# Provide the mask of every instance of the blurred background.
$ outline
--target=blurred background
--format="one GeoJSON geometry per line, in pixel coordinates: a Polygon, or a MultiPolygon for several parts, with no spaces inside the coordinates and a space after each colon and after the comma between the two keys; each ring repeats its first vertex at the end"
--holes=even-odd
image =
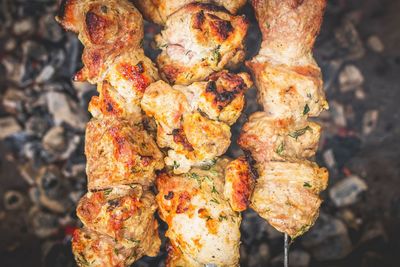
{"type": "MultiPolygon", "coordinates": [[[[319,220],[309,232],[292,243],[290,251],[290,267],[322,266],[400,266],[400,88],[400,0],[329,0],[323,26],[315,48],[315,56],[323,72],[326,92],[331,107],[318,120],[325,128],[317,158],[318,163],[330,169],[330,185],[323,195],[324,201],[319,220]]],[[[90,117],[87,111],[87,105],[91,96],[96,94],[95,86],[72,82],[71,77],[81,66],[80,58],[82,47],[75,35],[62,30],[53,19],[59,6],[55,0],[0,0],[0,262],[0,266],[52,266],[75,266],[70,246],[71,233],[79,224],[75,214],[75,204],[86,191],[85,160],[83,153],[85,123],[90,117]]],[[[252,211],[246,211],[242,225],[241,266],[282,266],[283,237],[252,211]]],[[[260,36],[251,8],[248,4],[242,11],[248,16],[252,24],[248,36],[248,59],[257,52],[260,36]]],[[[246,111],[233,130],[237,135],[247,115],[258,109],[255,99],[255,88],[249,91],[246,111]]],[[[154,59],[156,52],[151,49],[151,39],[160,29],[155,25],[147,24],[144,45],[147,54],[154,59]]],[[[165,251],[155,258],[144,258],[133,266],[163,266],[165,251]]],[[[233,142],[228,154],[235,156],[241,153],[233,142]]]]}

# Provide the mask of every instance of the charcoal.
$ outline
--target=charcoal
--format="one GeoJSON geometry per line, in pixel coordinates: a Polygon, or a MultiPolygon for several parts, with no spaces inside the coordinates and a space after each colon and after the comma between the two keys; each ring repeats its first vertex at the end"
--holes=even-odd
{"type": "Polygon", "coordinates": [[[0,130],[1,128],[0,135],[0,140],[15,134],[21,131],[21,127],[17,121],[12,117],[3,117],[5,118],[0,118],[0,130]]]}
{"type": "MultiPolygon", "coordinates": [[[[311,259],[311,255],[307,252],[303,250],[299,249],[293,249],[289,251],[289,260],[290,266],[295,267],[308,267],[310,263],[311,259]]],[[[271,265],[274,266],[278,267],[283,266],[284,257],[283,253],[282,253],[272,259],[271,261],[271,265]]]]}
{"type": "Polygon", "coordinates": [[[336,260],[341,259],[345,257],[351,252],[352,248],[352,244],[350,239],[348,233],[347,229],[344,223],[330,215],[325,214],[321,213],[317,221],[313,227],[303,236],[301,241],[303,246],[310,250],[314,258],[320,261],[331,260],[336,260]]]}
{"type": "Polygon", "coordinates": [[[356,66],[352,65],[348,65],[343,68],[339,75],[340,90],[344,93],[349,91],[354,90],[363,84],[364,78],[361,72],[356,66]]]}
{"type": "Polygon", "coordinates": [[[13,190],[11,190],[4,193],[4,207],[8,210],[13,210],[21,208],[21,207],[24,203],[24,197],[21,192],[13,190]]]}
{"type": "Polygon", "coordinates": [[[59,170],[56,166],[49,166],[47,167],[43,167],[40,171],[36,181],[39,187],[40,194],[39,201],[41,205],[57,213],[63,213],[69,210],[73,207],[73,202],[69,199],[68,195],[71,189],[67,180],[63,177],[59,170]]]}
{"type": "Polygon", "coordinates": [[[84,129],[87,118],[83,112],[81,111],[77,105],[70,97],[65,94],[57,92],[46,92],[46,98],[49,112],[52,114],[54,121],[55,125],[60,125],[63,123],[67,123],[72,127],[78,129],[84,129]]]}
{"type": "Polygon", "coordinates": [[[352,176],[347,177],[340,181],[330,188],[329,193],[330,197],[333,202],[337,207],[341,207],[349,205],[356,203],[360,198],[361,193],[367,190],[367,186],[366,182],[359,177],[355,175],[350,175],[352,176]]]}
{"type": "Polygon", "coordinates": [[[13,26],[13,33],[18,36],[22,36],[26,37],[27,36],[32,35],[35,33],[36,27],[34,19],[32,17],[28,17],[17,21],[16,20],[13,26]]]}
{"type": "Polygon", "coordinates": [[[250,251],[251,256],[252,255],[248,260],[247,266],[251,267],[264,266],[268,263],[271,256],[270,251],[268,244],[264,243],[263,243],[258,246],[253,247],[252,251],[250,251]]]}
{"type": "Polygon", "coordinates": [[[384,45],[379,37],[375,35],[373,35],[368,38],[367,43],[368,47],[373,51],[378,53],[382,53],[384,50],[384,45]]]}
{"type": "Polygon", "coordinates": [[[369,110],[364,114],[363,121],[363,127],[362,131],[364,135],[369,135],[376,127],[378,122],[379,112],[378,110],[369,110]]]}
{"type": "Polygon", "coordinates": [[[25,96],[23,92],[14,87],[9,87],[5,92],[2,99],[2,106],[7,113],[15,115],[19,114],[23,112],[23,104],[25,100],[25,96]]]}
{"type": "Polygon", "coordinates": [[[11,52],[16,48],[17,44],[15,39],[13,38],[8,38],[8,39],[4,41],[3,49],[8,52],[11,52]]]}
{"type": "Polygon", "coordinates": [[[51,126],[51,118],[47,115],[49,114],[43,114],[37,113],[39,114],[31,116],[26,122],[25,125],[25,130],[27,133],[38,137],[41,138],[51,126]]]}
{"type": "Polygon", "coordinates": [[[33,228],[33,233],[40,238],[45,238],[56,235],[58,233],[59,229],[58,217],[54,214],[47,212],[42,211],[39,207],[35,206],[33,206],[29,212],[29,216],[31,221],[31,224],[33,228]]]}
{"type": "Polygon", "coordinates": [[[59,42],[63,37],[63,31],[58,23],[55,21],[54,14],[50,13],[41,17],[39,23],[39,32],[42,38],[52,42],[59,42]]]}

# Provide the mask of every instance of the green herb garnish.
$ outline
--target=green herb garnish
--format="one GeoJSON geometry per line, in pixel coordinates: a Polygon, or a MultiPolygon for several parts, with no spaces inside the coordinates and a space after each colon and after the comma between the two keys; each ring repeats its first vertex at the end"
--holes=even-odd
{"type": "Polygon", "coordinates": [[[113,191],[113,188],[108,189],[104,190],[104,195],[107,196],[113,191]]]}
{"type": "Polygon", "coordinates": [[[219,221],[222,222],[223,220],[227,220],[227,216],[221,215],[219,215],[219,221]]]}
{"type": "Polygon", "coordinates": [[[212,187],[212,191],[210,192],[215,193],[219,194],[217,193],[219,193],[216,189],[214,185],[212,187]]]}
{"type": "Polygon", "coordinates": [[[180,164],[174,160],[173,163],[173,169],[176,169],[180,167],[180,164]]]}
{"type": "Polygon", "coordinates": [[[214,49],[213,48],[212,53],[211,57],[212,61],[216,61],[217,64],[219,62],[221,57],[220,50],[220,45],[219,45],[214,49]]]}
{"type": "Polygon", "coordinates": [[[217,199],[213,198],[209,201],[216,203],[216,204],[220,204],[220,203],[217,199]]]}
{"type": "Polygon", "coordinates": [[[308,105],[307,103],[304,107],[303,114],[304,115],[309,114],[307,113],[311,110],[310,109],[308,105]]]}
{"type": "Polygon", "coordinates": [[[289,133],[289,136],[296,139],[297,140],[299,136],[303,135],[308,130],[312,132],[312,131],[311,127],[307,126],[306,127],[295,131],[291,133],[289,133]]]}
{"type": "Polygon", "coordinates": [[[282,156],[284,149],[284,143],[282,142],[278,147],[275,152],[279,155],[282,156]]]}
{"type": "Polygon", "coordinates": [[[306,182],[304,182],[303,186],[309,188],[311,188],[312,187],[310,183],[306,182]]]}

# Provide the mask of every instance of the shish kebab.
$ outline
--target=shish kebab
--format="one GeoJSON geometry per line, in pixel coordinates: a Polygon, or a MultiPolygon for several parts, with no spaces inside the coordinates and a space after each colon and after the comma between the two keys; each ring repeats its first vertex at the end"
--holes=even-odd
{"type": "MultiPolygon", "coordinates": [[[[100,113],[97,113],[97,115],[100,115],[102,111],[103,112],[107,115],[111,115],[107,113],[110,113],[108,109],[106,108],[104,108],[104,106],[109,107],[107,100],[108,100],[107,97],[105,99],[103,96],[103,99],[100,104],[100,107],[102,102],[104,104],[102,109],[97,109],[100,110],[100,113]],[[105,105],[106,104],[108,105],[105,105]]],[[[111,94],[114,98],[118,98],[118,94],[116,94],[115,90],[109,90],[109,91],[113,91],[111,94]]],[[[126,113],[124,109],[118,109],[120,110],[116,110],[120,113],[126,113]]],[[[105,87],[108,88],[109,84],[107,83],[102,83],[105,84],[105,87]]],[[[130,121],[133,117],[135,122],[135,116],[128,116],[130,117],[130,121]]],[[[237,175],[237,172],[233,167],[233,173],[236,173],[237,175]]],[[[100,96],[100,101],[102,97],[101,93],[100,96]]],[[[100,88],[100,94],[102,91],[102,89],[100,88]]],[[[108,93],[108,90],[106,88],[106,92],[108,93]]],[[[212,189],[213,191],[214,189],[214,184],[212,189]]],[[[176,247],[172,247],[173,249],[175,248],[176,250],[176,247]]],[[[103,94],[106,95],[111,95],[109,94],[103,94]]],[[[247,170],[246,170],[245,173],[249,171],[247,170]]],[[[244,166],[246,165],[242,165],[242,167],[244,166]]],[[[239,169],[240,171],[240,168],[236,168],[239,169]]],[[[204,177],[203,181],[205,179],[204,177]]],[[[208,221],[208,216],[207,219],[208,221]]],[[[119,98],[118,100],[120,100],[119,98]]],[[[96,106],[95,104],[94,106],[96,106]]],[[[208,177],[207,175],[206,177],[208,177]]],[[[222,218],[224,218],[223,216],[222,218]]],[[[228,169],[229,171],[229,168],[228,169]]],[[[198,178],[198,175],[197,176],[198,178]]],[[[168,194],[169,196],[169,193],[168,194]]]]}
{"type": "Polygon", "coordinates": [[[154,195],[150,189],[155,177],[155,171],[164,168],[163,156],[152,137],[146,130],[140,108],[140,101],[147,86],[159,78],[157,70],[151,61],[145,56],[140,44],[144,34],[142,16],[134,6],[125,0],[86,0],[82,1],[64,0],[61,4],[60,11],[56,19],[65,29],[75,32],[84,46],[82,59],[85,66],[75,75],[75,80],[97,84],[98,96],[93,97],[89,105],[89,110],[93,116],[87,126],[86,133],[85,152],[87,159],[88,192],[79,202],[76,213],[85,226],[73,233],[72,248],[78,266],[128,266],[144,255],[154,256],[158,254],[161,242],[158,235],[158,224],[154,216],[157,206],[154,195]]]}
{"type": "MultiPolygon", "coordinates": [[[[157,233],[157,223],[154,219],[154,196],[149,188],[155,177],[155,171],[163,167],[162,155],[142,122],[145,118],[140,111],[139,103],[148,85],[159,78],[150,60],[145,57],[139,44],[143,36],[142,18],[135,8],[126,1],[79,1],[67,0],[62,2],[58,21],[67,29],[78,33],[79,38],[85,46],[83,56],[84,67],[74,79],[98,84],[99,97],[92,97],[89,108],[94,118],[89,122],[86,133],[85,153],[87,157],[88,192],[80,201],[77,212],[85,227],[76,231],[73,238],[73,251],[79,266],[127,266],[144,255],[154,256],[158,253],[160,242],[157,233]]],[[[249,167],[243,158],[233,161],[227,159],[211,160],[223,154],[229,145],[225,140],[221,149],[207,153],[207,141],[212,135],[203,134],[199,140],[187,138],[186,128],[204,130],[210,127],[217,130],[229,131],[229,127],[237,118],[243,106],[243,93],[251,84],[247,74],[232,74],[225,71],[209,76],[206,82],[199,82],[190,88],[172,88],[160,81],[153,85],[156,91],[160,88],[167,91],[181,91],[188,101],[188,108],[178,114],[183,125],[172,130],[172,140],[179,148],[171,147],[177,151],[182,148],[195,154],[190,163],[196,166],[185,178],[176,176],[184,187],[175,184],[173,176],[162,183],[163,177],[168,177],[174,173],[165,171],[158,176],[157,185],[163,184],[165,189],[173,185],[164,195],[160,185],[157,198],[170,203],[164,203],[165,219],[175,223],[196,224],[199,228],[195,239],[179,240],[179,235],[170,234],[171,244],[168,265],[201,266],[207,263],[216,263],[221,266],[236,266],[238,261],[240,211],[246,208],[252,184],[249,167]],[[175,211],[169,207],[172,203],[176,204],[175,211]],[[195,217],[191,214],[187,219],[188,213],[196,211],[195,217]],[[179,218],[181,212],[186,218],[179,218]],[[213,201],[207,201],[210,195],[213,201]]],[[[202,77],[222,69],[234,57],[236,61],[242,57],[235,56],[242,46],[237,40],[238,36],[244,37],[243,28],[234,31],[229,20],[237,18],[218,8],[207,5],[189,5],[196,24],[207,28],[199,29],[200,35],[213,30],[222,52],[211,50],[203,52],[212,65],[199,66],[205,70],[202,77]],[[234,46],[229,46],[230,40],[235,39],[234,46]],[[216,54],[222,58],[215,59],[216,54]]],[[[157,122],[157,140],[162,140],[159,134],[163,121],[157,122]]],[[[156,102],[147,101],[148,107],[147,114],[156,102]]],[[[159,93],[149,90],[149,100],[159,93]]],[[[247,22],[242,22],[246,30],[247,22]]],[[[177,229],[182,233],[186,229],[177,229]]]]}
{"type": "Polygon", "coordinates": [[[238,143],[245,151],[249,152],[254,160],[259,175],[251,199],[251,207],[279,231],[288,235],[293,239],[303,234],[313,225],[318,216],[321,202],[319,193],[327,187],[328,173],[326,169],[318,167],[315,163],[307,160],[315,155],[320,137],[321,126],[307,119],[311,117],[315,117],[328,107],[323,90],[321,72],[312,55],[312,48],[320,28],[326,3],[326,0],[251,0],[263,36],[260,53],[247,63],[258,89],[258,100],[265,111],[252,114],[242,130],[238,143]]]}
{"type": "MultiPolygon", "coordinates": [[[[158,193],[156,197],[160,216],[168,225],[166,235],[169,239],[168,254],[166,266],[178,266],[199,267],[207,265],[212,266],[239,266],[239,256],[241,211],[246,210],[254,182],[249,165],[244,157],[233,160],[226,158],[219,158],[228,148],[231,136],[229,127],[237,120],[244,106],[244,92],[252,85],[249,75],[245,73],[234,74],[222,69],[240,63],[244,58],[244,48],[243,43],[249,23],[243,16],[234,16],[224,9],[209,3],[187,3],[187,1],[163,1],[158,5],[153,1],[136,1],[143,14],[164,14],[165,8],[180,3],[180,8],[173,13],[165,16],[165,27],[156,38],[157,45],[162,50],[157,61],[161,76],[173,86],[161,81],[151,84],[146,90],[141,103],[147,115],[154,118],[157,124],[157,142],[159,146],[167,148],[169,152],[164,162],[172,168],[158,174],[156,182],[158,193]]],[[[231,5],[242,5],[244,1],[230,1],[231,5]]]]}

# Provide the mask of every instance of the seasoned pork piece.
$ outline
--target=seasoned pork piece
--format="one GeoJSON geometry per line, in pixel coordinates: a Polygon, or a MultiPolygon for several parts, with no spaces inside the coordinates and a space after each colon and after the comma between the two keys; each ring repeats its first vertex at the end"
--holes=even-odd
{"type": "Polygon", "coordinates": [[[75,230],[72,240],[72,249],[76,262],[79,267],[101,267],[116,266],[121,267],[130,265],[139,258],[135,253],[135,248],[127,247],[124,246],[108,236],[100,234],[87,228],[75,230]]]}
{"type": "Polygon", "coordinates": [[[131,125],[127,122],[122,120],[118,120],[111,117],[100,119],[93,119],[88,123],[86,131],[85,153],[87,158],[87,166],[88,186],[89,190],[106,189],[118,185],[123,185],[135,183],[143,185],[150,185],[154,180],[155,176],[154,171],[163,168],[163,156],[153,139],[144,129],[142,125],[131,125]]]}
{"type": "Polygon", "coordinates": [[[198,1],[188,0],[134,0],[134,3],[143,14],[145,18],[149,20],[158,24],[164,25],[168,17],[175,12],[186,5],[195,2],[203,3],[207,3],[218,6],[221,6],[228,10],[230,13],[234,14],[247,2],[244,0],[233,0],[229,1],[223,0],[202,0],[198,1]]]}
{"type": "Polygon", "coordinates": [[[268,162],[263,164],[258,167],[259,178],[257,179],[250,206],[262,217],[268,221],[271,225],[279,231],[286,233],[292,238],[302,235],[305,232],[313,225],[318,216],[321,200],[318,194],[327,187],[328,173],[325,168],[320,168],[314,163],[307,161],[299,161],[297,162],[268,162]]]}
{"type": "Polygon", "coordinates": [[[182,8],[169,17],[164,30],[156,38],[157,45],[162,51],[157,60],[161,75],[165,79],[174,84],[181,84],[186,85],[196,81],[202,81],[213,72],[219,71],[228,66],[234,66],[243,60],[245,55],[243,42],[248,28],[248,21],[242,16],[234,16],[220,8],[209,4],[192,3],[182,8]]]}
{"type": "MultiPolygon", "coordinates": [[[[235,176],[233,169],[238,168],[237,172],[243,172],[237,179],[248,180],[249,173],[243,171],[248,167],[240,165],[247,165],[246,161],[238,161],[230,164],[228,159],[220,159],[213,165],[201,168],[192,168],[190,172],[182,175],[176,175],[172,173],[162,173],[158,175],[156,184],[159,192],[156,198],[158,204],[160,217],[169,225],[166,235],[170,240],[171,244],[167,262],[167,266],[203,266],[207,264],[214,264],[218,266],[237,266],[239,261],[240,227],[241,218],[240,213],[233,210],[228,199],[224,194],[225,180],[227,166],[232,164],[230,168],[231,176],[235,176]]],[[[248,196],[243,186],[234,187],[233,197],[238,199],[238,194],[243,193],[242,199],[248,196]]]]}
{"type": "Polygon", "coordinates": [[[238,142],[242,149],[250,152],[254,160],[261,164],[273,160],[284,160],[308,158],[314,156],[318,147],[319,139],[321,130],[321,126],[316,123],[304,120],[300,121],[295,121],[291,119],[277,119],[269,117],[265,112],[256,112],[250,116],[248,121],[243,126],[238,142]]]}
{"type": "Polygon", "coordinates": [[[149,58],[145,57],[144,53],[142,49],[130,49],[117,57],[108,67],[103,81],[98,83],[97,88],[99,96],[93,96],[89,106],[89,110],[94,117],[100,118],[104,116],[113,116],[117,118],[122,118],[134,123],[140,120],[141,116],[140,102],[148,85],[159,79],[157,70],[149,58]]]}
{"type": "Polygon", "coordinates": [[[321,71],[312,56],[312,49],[316,36],[319,31],[326,2],[325,0],[306,0],[302,1],[290,0],[279,1],[273,0],[252,1],[263,37],[263,41],[259,54],[247,63],[254,76],[256,85],[258,89],[258,101],[264,106],[264,111],[272,117],[279,118],[293,117],[297,119],[305,115],[310,116],[318,116],[321,111],[328,108],[323,87],[321,71]],[[308,110],[306,114],[303,113],[308,110]]]}
{"type": "Polygon", "coordinates": [[[248,74],[244,73],[234,74],[224,71],[211,75],[206,82],[196,82],[188,86],[176,85],[172,87],[163,81],[159,81],[152,84],[147,88],[141,103],[142,108],[148,116],[153,117],[158,125],[157,132],[157,142],[160,147],[171,148],[165,161],[167,165],[174,166],[176,173],[187,172],[191,166],[201,165],[225,153],[230,144],[231,133],[229,125],[233,124],[240,115],[245,103],[244,96],[245,91],[252,85],[248,74]]]}
{"type": "Polygon", "coordinates": [[[83,0],[79,1],[73,0],[62,0],[60,11],[56,19],[65,29],[77,33],[80,40],[84,46],[82,58],[84,65],[83,69],[76,74],[75,79],[81,81],[87,80],[92,83],[96,83],[102,80],[105,72],[115,58],[122,54],[125,49],[139,49],[141,41],[144,35],[143,28],[143,20],[141,15],[137,9],[127,0],[83,0]]]}
{"type": "Polygon", "coordinates": [[[154,256],[158,253],[161,241],[158,236],[158,224],[154,217],[154,213],[157,208],[154,196],[150,191],[143,191],[142,187],[138,185],[132,185],[128,186],[118,186],[103,190],[92,192],[88,192],[80,201],[77,208],[77,214],[85,226],[97,232],[111,237],[119,243],[127,247],[135,248],[137,254],[154,256]]]}

